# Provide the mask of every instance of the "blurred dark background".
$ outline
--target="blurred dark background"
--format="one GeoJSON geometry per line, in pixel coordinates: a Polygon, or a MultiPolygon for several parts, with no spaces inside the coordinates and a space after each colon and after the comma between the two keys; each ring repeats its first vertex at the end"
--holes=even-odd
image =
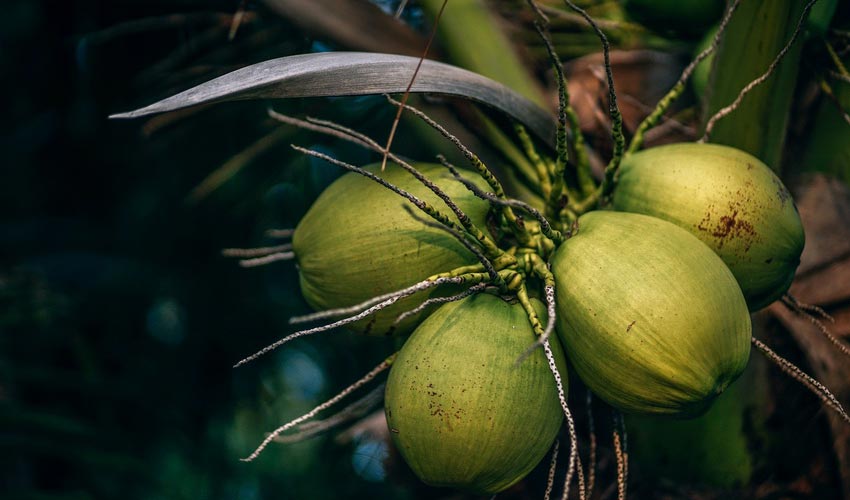
{"type": "MultiPolygon", "coordinates": [[[[367,419],[350,430],[268,448],[255,463],[239,462],[273,429],[331,397],[396,350],[398,341],[331,332],[302,340],[237,370],[232,364],[291,331],[287,318],[309,310],[299,295],[297,272],[290,262],[246,270],[220,255],[223,248],[274,245],[265,230],[294,227],[317,194],[340,174],[336,167],[293,154],[290,142],[315,148],[359,164],[376,158],[349,145],[277,124],[266,115],[269,105],[286,114],[332,119],[383,140],[396,111],[381,97],[229,102],[132,121],[108,120],[110,114],[137,108],[239,67],[278,56],[346,48],[325,33],[258,0],[96,0],[84,1],[6,0],[0,16],[0,64],[3,112],[0,116],[0,396],[0,499],[163,498],[275,499],[280,498],[465,498],[460,494],[423,487],[388,449],[380,420],[367,419]]],[[[763,389],[770,439],[749,451],[766,460],[755,464],[752,483],[734,491],[642,476],[636,463],[631,486],[639,498],[835,498],[841,478],[831,451],[836,442],[815,399],[793,382],[773,372],[769,390],[763,389]]],[[[434,148],[411,134],[417,130],[401,126],[393,150],[418,159],[434,158],[434,148]]],[[[545,465],[501,498],[540,498],[545,482],[545,465]]],[[[614,499],[611,448],[600,449],[600,496],[614,499]]],[[[801,365],[807,360],[785,331],[772,339],[778,351],[801,365]]],[[[421,39],[428,31],[426,16],[415,6],[406,10],[403,19],[421,39]]],[[[822,191],[811,190],[807,202],[823,221],[822,191]]],[[[407,53],[422,41],[416,37],[388,50],[407,53]]],[[[688,57],[676,43],[672,75],[688,57]]],[[[398,0],[376,0],[371,3],[391,14],[398,0]]],[[[536,77],[547,78],[545,57],[537,56],[536,77]]],[[[525,2],[493,1],[508,13],[525,2]]],[[[824,224],[823,234],[834,235],[840,219],[824,224]]],[[[595,35],[590,36],[585,53],[599,50],[595,35]]],[[[607,126],[597,135],[607,142],[607,126]]]]}
{"type": "MultiPolygon", "coordinates": [[[[387,448],[366,434],[338,443],[331,437],[269,448],[256,463],[239,463],[273,428],[315,406],[363,374],[393,350],[393,341],[350,336],[340,331],[305,340],[237,371],[230,367],[236,361],[289,332],[287,317],[307,310],[298,293],[297,274],[291,263],[246,270],[219,255],[222,247],[266,245],[265,229],[293,227],[318,192],[339,174],[335,168],[294,156],[289,142],[318,147],[357,161],[369,160],[362,152],[277,126],[266,115],[267,101],[230,104],[147,120],[110,121],[107,115],[137,107],[238,67],[269,58],[330,48],[256,3],[236,0],[101,0],[64,2],[12,0],[4,2],[0,19],[0,66],[3,101],[0,134],[3,154],[0,191],[0,498],[262,498],[411,497],[402,486],[387,483],[381,462],[387,448]],[[227,39],[236,11],[247,10],[232,41],[227,39]]],[[[388,123],[395,112],[380,98],[273,102],[276,109],[299,115],[310,114],[368,127],[388,123]]]]}

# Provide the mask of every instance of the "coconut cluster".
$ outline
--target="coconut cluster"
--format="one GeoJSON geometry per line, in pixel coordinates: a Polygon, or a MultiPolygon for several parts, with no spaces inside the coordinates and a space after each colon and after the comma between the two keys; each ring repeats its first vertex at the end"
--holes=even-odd
{"type": "Polygon", "coordinates": [[[386,417],[394,443],[415,473],[426,483],[492,495],[518,482],[538,464],[551,447],[569,411],[566,406],[567,362],[598,398],[622,412],[687,417],[699,415],[740,375],[748,361],[751,338],[750,311],[760,308],[786,291],[802,252],[803,235],[796,209],[781,182],[757,159],[731,148],[698,144],[680,144],[627,155],[609,206],[583,213],[548,210],[550,220],[532,206],[507,198],[487,170],[460,173],[451,167],[433,164],[370,166],[344,174],[321,195],[295,231],[293,242],[304,296],[316,309],[354,314],[346,326],[363,333],[409,335],[392,364],[385,394],[386,417]]]}

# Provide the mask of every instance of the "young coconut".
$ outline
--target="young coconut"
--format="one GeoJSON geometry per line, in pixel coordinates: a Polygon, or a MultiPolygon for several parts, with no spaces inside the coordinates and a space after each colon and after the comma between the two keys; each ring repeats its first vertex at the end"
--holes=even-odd
{"type": "Polygon", "coordinates": [[[577,373],[591,390],[614,407],[628,413],[661,414],[686,417],[703,413],[716,396],[740,375],[747,363],[750,349],[751,322],[744,298],[730,271],[712,251],[691,234],[666,221],[638,214],[597,211],[579,217],[579,232],[559,247],[552,260],[552,272],[556,280],[557,332],[577,373]]]}
{"type": "MultiPolygon", "coordinates": [[[[298,266],[301,290],[307,302],[318,311],[349,307],[372,298],[404,288],[434,275],[478,263],[476,256],[468,250],[451,234],[442,229],[427,225],[411,203],[385,187],[363,176],[350,172],[339,178],[322,193],[298,225],[293,236],[293,247],[298,266]]],[[[378,335],[409,332],[432,308],[411,316],[394,326],[395,319],[404,312],[413,309],[432,296],[451,294],[459,290],[444,286],[423,291],[401,300],[371,317],[348,326],[357,331],[378,335]]],[[[413,166],[445,192],[476,226],[486,231],[486,219],[490,205],[472,194],[441,165],[417,164],[413,166]]],[[[382,173],[379,164],[364,168],[368,171],[436,207],[444,206],[440,199],[402,167],[390,162],[382,173]]],[[[475,175],[469,178],[483,188],[487,185],[475,175]]]]}
{"type": "Polygon", "coordinates": [[[752,311],[760,309],[782,296],[791,285],[804,245],[804,234],[799,215],[789,192],[772,171],[755,157],[734,148],[712,144],[685,143],[656,147],[627,156],[622,162],[612,202],[614,210],[646,214],[672,222],[695,235],[719,255],[734,274],[752,311]]]}
{"type": "MultiPolygon", "coordinates": [[[[391,369],[386,388],[386,414],[392,437],[401,454],[419,478],[430,485],[451,487],[482,494],[492,494],[503,490],[519,481],[533,469],[552,446],[563,418],[556,387],[543,352],[539,348],[517,366],[516,360],[536,338],[522,305],[509,303],[497,296],[483,293],[441,307],[423,322],[405,343],[391,369]]],[[[562,374],[566,374],[563,351],[553,337],[551,347],[562,374]]],[[[532,300],[541,317],[545,317],[545,310],[539,301],[532,300]]]]}

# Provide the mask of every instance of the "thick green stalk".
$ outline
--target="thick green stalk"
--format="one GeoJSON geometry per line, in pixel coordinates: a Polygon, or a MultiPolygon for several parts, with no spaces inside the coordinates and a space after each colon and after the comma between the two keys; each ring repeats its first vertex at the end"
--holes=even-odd
{"type": "MultiPolygon", "coordinates": [[[[449,2],[441,18],[436,36],[440,44],[441,51],[452,63],[501,82],[545,109],[549,107],[543,90],[528,68],[523,63],[496,15],[483,0],[455,0],[449,2]]],[[[494,148],[511,161],[522,177],[527,177],[534,169],[516,146],[484,115],[479,114],[484,126],[483,134],[494,148]]],[[[536,206],[543,206],[538,198],[539,192],[532,192],[522,182],[510,182],[511,178],[506,178],[517,195],[536,206]]],[[[421,5],[432,19],[442,6],[443,0],[422,0],[421,5]]],[[[516,177],[512,171],[508,177],[516,177]]]]}
{"type": "MultiPolygon", "coordinates": [[[[717,111],[733,102],[743,87],[766,71],[773,60],[790,38],[807,3],[802,0],[772,0],[768,2],[745,0],[741,5],[729,25],[715,58],[712,72],[719,76],[709,79],[715,83],[708,91],[705,119],[709,119],[717,111]]],[[[736,110],[718,122],[711,135],[710,142],[732,146],[751,153],[776,170],[780,169],[791,104],[799,67],[802,44],[799,39],[785,57],[771,77],[747,95],[736,110]]]]}
{"type": "MultiPolygon", "coordinates": [[[[495,15],[483,0],[455,0],[448,3],[437,30],[437,37],[443,51],[455,64],[493,79],[506,85],[542,107],[548,107],[541,88],[517,54],[507,35],[495,15]]],[[[421,4],[428,14],[433,18],[443,4],[443,0],[423,0],[421,4]]]]}
{"type": "MultiPolygon", "coordinates": [[[[806,137],[799,164],[802,170],[823,172],[837,177],[850,186],[850,141],[846,141],[850,134],[850,83],[836,79],[824,80],[820,83],[824,93],[806,137]]],[[[847,69],[842,61],[836,57],[833,61],[836,74],[847,74],[847,69]]]]}

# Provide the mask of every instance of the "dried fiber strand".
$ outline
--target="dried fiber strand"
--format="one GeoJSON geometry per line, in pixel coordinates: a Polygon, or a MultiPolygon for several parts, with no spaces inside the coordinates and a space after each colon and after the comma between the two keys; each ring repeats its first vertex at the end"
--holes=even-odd
{"type": "MultiPolygon", "coordinates": [[[[497,255],[501,253],[497,246],[477,227],[473,224],[471,220],[444,191],[426,177],[413,166],[396,155],[390,152],[387,157],[407,171],[445,203],[455,215],[462,226],[468,232],[492,255],[497,255]]],[[[380,145],[366,135],[333,122],[308,117],[306,122],[276,113],[281,120],[297,126],[309,125],[306,129],[317,131],[340,138],[344,139],[380,153],[382,152],[380,145]]]]}
{"type": "MultiPolygon", "coordinates": [[[[575,425],[569,408],[567,404],[563,382],[548,340],[543,345],[544,353],[548,362],[548,366],[555,380],[559,400],[567,422],[568,433],[570,438],[570,452],[567,471],[562,498],[567,499],[569,495],[569,488],[572,477],[580,467],[580,461],[577,450],[577,437],[575,429],[575,425]]],[[[584,492],[580,491],[581,498],[584,498],[584,492]]],[[[581,488],[583,491],[583,484],[581,488]]]]}
{"type": "Polygon", "coordinates": [[[380,147],[376,143],[367,141],[360,137],[355,136],[353,133],[341,131],[334,127],[320,123],[325,121],[308,117],[307,120],[303,120],[283,114],[268,107],[267,112],[269,116],[277,121],[303,129],[320,133],[350,142],[375,151],[380,153],[380,147]]]}
{"type": "Polygon", "coordinates": [[[618,500],[625,500],[626,496],[626,470],[625,461],[626,459],[621,439],[620,430],[621,425],[618,411],[612,409],[613,413],[613,445],[615,453],[617,466],[617,482],[618,500]]]}
{"type": "Polygon", "coordinates": [[[547,479],[547,483],[546,488],[544,494],[544,500],[549,500],[553,489],[559,450],[560,444],[560,440],[556,439],[552,450],[552,454],[549,467],[547,479]]]}
{"type": "Polygon", "coordinates": [[[294,233],[294,229],[271,229],[267,230],[264,234],[268,237],[273,238],[280,238],[280,239],[292,237],[294,233]]]}
{"type": "Polygon", "coordinates": [[[806,318],[812,325],[844,355],[850,357],[850,348],[841,340],[834,336],[820,320],[814,315],[816,314],[829,321],[834,323],[834,319],[821,308],[817,306],[802,303],[792,296],[786,293],[782,296],[781,301],[786,307],[799,316],[806,318]]]}
{"type": "Polygon", "coordinates": [[[221,251],[222,255],[226,257],[242,258],[259,257],[266,256],[272,254],[292,250],[292,244],[283,244],[281,245],[266,247],[244,248],[226,248],[221,251]]]}
{"type": "MultiPolygon", "coordinates": [[[[297,324],[335,317],[344,316],[354,314],[374,305],[384,301],[400,293],[402,293],[410,288],[419,286],[421,282],[415,284],[410,287],[380,295],[351,306],[320,311],[300,316],[296,316],[289,319],[289,324],[297,324]]],[[[474,272],[475,270],[464,267],[447,273],[453,275],[457,272],[465,273],[468,272],[474,272]]],[[[435,279],[446,278],[455,276],[444,276],[438,275],[435,279]]]]}
{"type": "Polygon", "coordinates": [[[241,267],[248,268],[257,267],[280,261],[292,260],[295,256],[294,252],[278,252],[260,257],[240,260],[238,262],[241,267]]]}
{"type": "Polygon", "coordinates": [[[326,161],[364,176],[378,183],[403,197],[412,203],[418,208],[440,223],[460,231],[464,229],[444,214],[416,196],[401,188],[364,169],[342,161],[317,151],[308,149],[292,144],[292,148],[300,152],[326,161]]]}
{"type": "Polygon", "coordinates": [[[364,416],[383,399],[385,387],[385,383],[381,383],[364,396],[327,419],[310,421],[306,422],[298,428],[298,432],[293,434],[279,435],[273,440],[277,443],[290,443],[299,442],[320,434],[332,429],[351,420],[364,416]]]}
{"type": "Polygon", "coordinates": [[[338,328],[357,321],[377,312],[393,304],[399,300],[420,291],[445,283],[451,283],[462,284],[464,281],[464,277],[453,277],[449,278],[440,278],[433,280],[426,280],[407,288],[394,293],[385,300],[357,314],[337,321],[329,324],[295,332],[273,343],[236,363],[233,368],[241,366],[295,339],[306,336],[338,328]]]}
{"type": "Polygon", "coordinates": [[[499,198],[495,194],[483,192],[480,188],[470,181],[462,177],[456,167],[452,164],[442,155],[436,156],[440,162],[449,169],[452,175],[477,197],[498,205],[514,207],[522,210],[530,214],[539,222],[541,233],[548,238],[559,243],[565,238],[560,231],[554,229],[542,213],[527,203],[519,200],[508,198],[499,198]]]}
{"type": "Polygon", "coordinates": [[[451,235],[466,248],[475,255],[490,277],[492,283],[500,287],[504,285],[503,279],[499,275],[492,263],[482,251],[471,243],[467,237],[468,233],[462,233],[452,228],[426,220],[418,216],[408,207],[404,207],[410,214],[413,217],[424,225],[447,232],[451,235]]]}
{"type": "Polygon", "coordinates": [[[698,54],[683,71],[678,80],[671,89],[658,103],[655,108],[640,124],[636,130],[628,149],[627,154],[632,154],[642,147],[646,133],[658,124],[669,107],[683,92],[687,81],[700,63],[716,50],[734,12],[738,7],[741,0],[734,0],[726,10],[710,45],[698,54]]]}
{"type": "Polygon", "coordinates": [[[387,95],[388,101],[396,106],[402,106],[427,124],[436,130],[453,144],[474,167],[499,197],[504,197],[505,194],[501,184],[478,156],[470,150],[455,136],[422,111],[412,105],[404,104],[395,100],[391,96],[387,95]]]}
{"type": "Polygon", "coordinates": [[[480,283],[471,287],[465,291],[451,296],[430,298],[419,305],[415,308],[400,314],[392,324],[397,325],[409,317],[419,313],[431,305],[448,303],[461,300],[474,294],[482,291],[487,287],[487,283],[480,283]]]}
{"type": "Polygon", "coordinates": [[[282,433],[312,418],[321,411],[331,407],[340,401],[349,394],[353,392],[369,382],[382,372],[389,368],[394,360],[398,353],[396,352],[388,358],[383,361],[374,368],[363,377],[351,385],[347,387],[330,399],[319,405],[307,413],[279,427],[269,434],[257,448],[247,457],[240,459],[241,461],[248,462],[253,460],[273,441],[282,433]]]}
{"type": "Polygon", "coordinates": [[[588,499],[592,497],[593,491],[595,484],[597,443],[595,429],[595,421],[593,413],[593,399],[592,392],[586,388],[586,400],[588,424],[589,454],[589,463],[588,472],[587,491],[588,499]]]}
{"type": "Polygon", "coordinates": [[[707,142],[717,122],[738,108],[744,97],[755,88],[760,85],[770,77],[775,71],[781,61],[793,45],[799,34],[811,8],[817,0],[810,0],[804,8],[792,36],[768,67],[767,71],[746,85],[739,93],[735,100],[729,105],[717,111],[708,121],[703,135],[698,142],[703,143],[707,142]]]}
{"type": "Polygon", "coordinates": [[[822,308],[816,305],[804,303],[789,293],[785,293],[782,297],[783,304],[784,303],[795,311],[811,313],[818,316],[823,319],[832,323],[835,323],[835,319],[822,308]]]}
{"type": "Polygon", "coordinates": [[[846,422],[850,425],[850,417],[845,411],[840,403],[835,397],[824,385],[805,373],[794,364],[778,355],[766,345],[754,337],[751,340],[753,345],[765,356],[787,374],[804,385],[822,401],[827,406],[833,410],[846,422]]]}

